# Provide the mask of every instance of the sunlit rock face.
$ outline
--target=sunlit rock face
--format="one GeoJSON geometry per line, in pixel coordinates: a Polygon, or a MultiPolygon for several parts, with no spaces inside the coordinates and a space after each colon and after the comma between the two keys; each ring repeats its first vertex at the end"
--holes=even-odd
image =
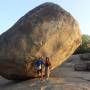
{"type": "Polygon", "coordinates": [[[39,58],[41,55],[44,58],[48,56],[50,59],[52,65],[52,69],[62,64],[75,50],[80,44],[81,42],[81,35],[78,23],[77,22],[71,15],[71,14],[66,11],[59,6],[55,4],[51,3],[45,3],[41,5],[32,10],[22,17],[8,30],[0,36],[0,75],[8,79],[16,80],[19,79],[26,79],[30,77],[36,77],[37,75],[35,68],[34,61],[35,63],[36,58],[39,58]]]}

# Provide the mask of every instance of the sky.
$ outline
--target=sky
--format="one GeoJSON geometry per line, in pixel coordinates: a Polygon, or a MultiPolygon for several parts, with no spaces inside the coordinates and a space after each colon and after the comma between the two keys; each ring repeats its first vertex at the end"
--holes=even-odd
{"type": "Polygon", "coordinates": [[[83,33],[81,34],[86,34],[90,35],[90,29],[89,31],[90,21],[90,0],[0,0],[0,34],[1,34],[6,31],[15,24],[16,21],[21,17],[26,14],[26,13],[34,8],[39,5],[45,2],[51,2],[55,3],[59,5],[66,10],[71,13],[74,18],[79,22],[81,32],[83,33]]]}

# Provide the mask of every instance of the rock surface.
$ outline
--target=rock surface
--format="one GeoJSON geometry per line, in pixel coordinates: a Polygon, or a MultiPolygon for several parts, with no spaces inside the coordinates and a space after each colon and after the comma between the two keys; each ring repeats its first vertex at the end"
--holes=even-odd
{"type": "Polygon", "coordinates": [[[90,90],[90,72],[74,71],[73,67],[72,67],[75,62],[74,60],[77,60],[77,56],[74,56],[72,62],[71,60],[68,62],[67,62],[60,66],[52,72],[51,73],[50,79],[48,80],[40,81],[37,77],[36,79],[28,80],[21,82],[16,82],[2,78],[1,76],[0,79],[0,90],[90,90]]]}
{"type": "Polygon", "coordinates": [[[78,23],[77,22],[71,15],[71,14],[66,11],[57,5],[52,3],[45,3],[41,5],[29,12],[17,21],[16,24],[7,31],[0,36],[0,75],[8,79],[15,79],[13,80],[20,79],[26,79],[30,77],[36,77],[37,74],[36,73],[34,66],[34,61],[39,57],[42,55],[45,59],[46,56],[50,57],[50,58],[52,65],[52,69],[62,64],[75,50],[80,44],[81,42],[81,35],[78,23]]]}
{"type": "Polygon", "coordinates": [[[86,61],[90,61],[90,53],[87,53],[83,54],[79,54],[81,60],[86,61]]]}
{"type": "Polygon", "coordinates": [[[90,53],[85,53],[87,54],[79,54],[78,56],[79,58],[77,62],[76,62],[74,67],[76,71],[90,71],[90,53]]]}

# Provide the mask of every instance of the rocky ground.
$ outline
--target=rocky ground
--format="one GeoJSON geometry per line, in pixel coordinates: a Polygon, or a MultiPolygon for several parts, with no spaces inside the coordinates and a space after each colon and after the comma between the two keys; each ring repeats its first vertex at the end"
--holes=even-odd
{"type": "Polygon", "coordinates": [[[49,80],[45,80],[41,81],[38,79],[28,80],[20,82],[10,81],[5,79],[1,77],[0,78],[0,90],[90,90],[90,72],[78,71],[74,71],[73,66],[71,62],[67,62],[69,63],[64,63],[64,64],[53,71],[52,70],[51,76],[49,80]]]}

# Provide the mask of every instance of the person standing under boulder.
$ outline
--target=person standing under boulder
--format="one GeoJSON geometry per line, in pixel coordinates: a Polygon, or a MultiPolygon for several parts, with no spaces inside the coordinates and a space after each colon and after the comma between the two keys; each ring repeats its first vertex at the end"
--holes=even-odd
{"type": "Polygon", "coordinates": [[[49,78],[51,66],[51,63],[48,57],[46,57],[45,64],[45,77],[48,81],[49,78]]]}
{"type": "Polygon", "coordinates": [[[41,57],[38,59],[37,60],[35,63],[38,76],[41,76],[41,80],[43,80],[43,73],[42,69],[43,71],[42,65],[44,65],[44,61],[42,57],[41,57]]]}

